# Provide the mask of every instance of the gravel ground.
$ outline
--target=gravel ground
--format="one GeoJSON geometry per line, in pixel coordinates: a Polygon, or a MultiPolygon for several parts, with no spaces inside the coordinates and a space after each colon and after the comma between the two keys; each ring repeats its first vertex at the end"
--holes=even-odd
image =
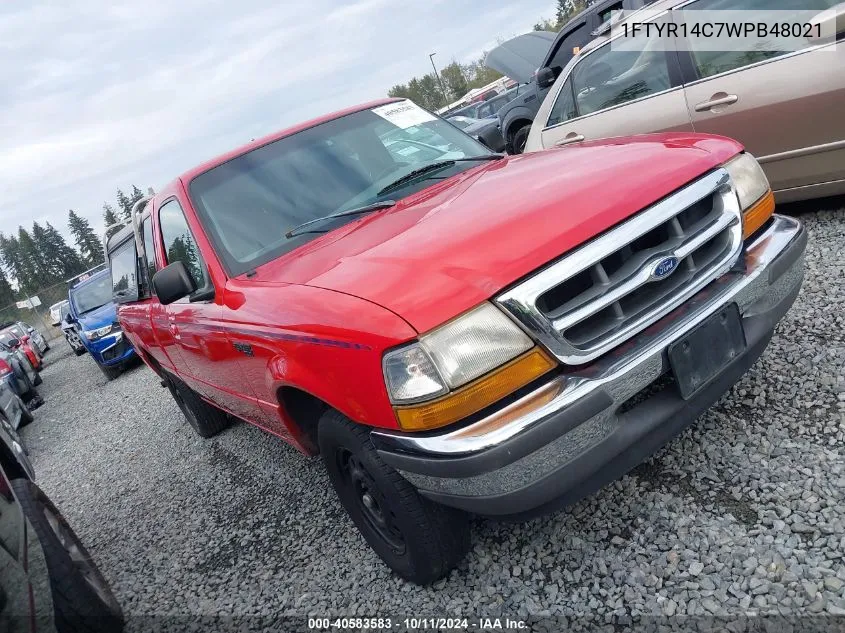
{"type": "MultiPolygon", "coordinates": [[[[48,358],[42,391],[47,401],[24,433],[42,486],[67,515],[108,577],[129,618],[128,630],[146,630],[144,615],[359,615],[566,617],[546,624],[551,629],[578,628],[652,615],[665,624],[691,614],[699,625],[718,616],[845,614],[845,459],[842,452],[845,435],[845,216],[841,210],[802,215],[811,233],[804,289],[761,360],[722,401],[656,456],[628,476],[564,512],[520,525],[475,520],[472,552],[449,577],[426,589],[395,579],[363,541],[337,502],[319,461],[306,458],[262,431],[240,423],[210,441],[193,434],[172,400],[149,370],[141,366],[108,383],[88,356],[74,358],[63,343],[48,358]]],[[[276,631],[306,627],[302,619],[276,622],[276,631]]]]}

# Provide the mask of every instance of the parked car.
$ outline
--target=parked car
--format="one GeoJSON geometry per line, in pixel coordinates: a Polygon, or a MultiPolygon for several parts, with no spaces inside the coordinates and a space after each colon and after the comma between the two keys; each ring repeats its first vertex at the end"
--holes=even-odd
{"type": "Polygon", "coordinates": [[[476,137],[480,134],[494,130],[498,130],[498,118],[477,119],[460,115],[447,117],[448,121],[471,136],[476,137]]]}
{"type": "Polygon", "coordinates": [[[119,633],[123,627],[122,611],[106,581],[79,538],[56,507],[34,481],[34,472],[20,438],[0,410],[0,572],[0,629],[13,633],[35,632],[76,633],[83,631],[94,633],[119,633]]]}
{"type": "Polygon", "coordinates": [[[11,389],[19,396],[29,409],[34,409],[42,404],[43,400],[36,388],[42,383],[42,379],[31,363],[27,355],[19,348],[12,348],[0,338],[0,372],[3,376],[3,380],[8,383],[11,389]]]}
{"type": "MultiPolygon", "coordinates": [[[[845,92],[845,46],[840,43],[823,44],[809,38],[801,51],[716,52],[696,49],[695,39],[679,47],[691,50],[665,51],[657,38],[643,37],[636,51],[614,46],[607,36],[594,41],[559,75],[535,119],[525,151],[532,151],[599,138],[650,132],[709,132],[737,138],[758,158],[779,201],[790,201],[845,193],[845,118],[842,114],[845,92]]],[[[683,5],[685,9],[739,9],[752,8],[745,0],[698,0],[683,5]]],[[[682,0],[664,0],[652,6],[654,10],[670,10],[654,20],[673,20],[673,10],[682,0]]],[[[793,9],[795,2],[779,0],[766,4],[766,9],[793,9]]],[[[836,4],[837,0],[815,0],[812,4],[820,8],[836,4]]],[[[538,74],[538,82],[552,74],[542,69],[538,74]]],[[[838,24],[845,36],[845,15],[838,24]]]]}
{"type": "Polygon", "coordinates": [[[51,320],[51,324],[56,327],[60,327],[62,319],[62,308],[68,304],[68,300],[64,300],[54,304],[50,307],[49,312],[51,320]]]}
{"type": "Polygon", "coordinates": [[[608,31],[613,11],[634,11],[652,3],[656,0],[598,0],[565,24],[556,35],[545,32],[532,32],[507,41],[490,51],[485,58],[484,64],[521,83],[526,83],[518,97],[505,104],[498,112],[501,128],[506,139],[509,153],[517,154],[523,151],[534,118],[554,79],[578,51],[600,33],[608,31]],[[550,68],[551,80],[536,81],[535,73],[542,68],[550,68]]]}
{"type": "Polygon", "coordinates": [[[44,353],[49,350],[49,345],[39,330],[22,321],[4,325],[0,329],[8,329],[18,338],[25,342],[30,341],[38,355],[43,357],[44,353]]]}
{"type": "MultiPolygon", "coordinates": [[[[368,543],[397,574],[422,584],[446,575],[467,551],[470,536],[466,513],[522,519],[574,502],[628,471],[676,435],[729,390],[758,358],[801,287],[806,233],[798,220],[773,214],[773,198],[759,164],[736,141],[707,135],[669,134],[584,144],[576,149],[512,157],[499,154],[407,100],[385,100],[345,110],[250,143],[188,171],[165,187],[106,247],[120,323],[140,355],[162,380],[196,432],[205,438],[224,430],[232,415],[270,431],[308,455],[321,455],[340,501],[368,543]],[[382,144],[414,126],[424,127],[451,158],[409,165],[396,161],[382,144]]],[[[505,144],[500,134],[486,139],[497,151],[505,144]]]]}
{"type": "MultiPolygon", "coordinates": [[[[136,357],[133,347],[124,336],[120,325],[117,320],[116,307],[112,299],[112,286],[108,268],[104,268],[73,284],[69,291],[69,312],[66,322],[71,325],[77,344],[81,344],[94,360],[107,379],[111,380],[117,377],[136,357]]],[[[69,344],[74,345],[68,337],[69,344]]]]}
{"type": "Polygon", "coordinates": [[[32,422],[33,417],[26,405],[18,394],[17,376],[5,356],[0,352],[0,415],[15,429],[32,422]]]}
{"type": "Polygon", "coordinates": [[[26,357],[36,372],[40,371],[42,364],[42,360],[34,343],[27,337],[19,338],[19,335],[11,329],[0,331],[0,344],[12,351],[18,351],[26,357]]]}

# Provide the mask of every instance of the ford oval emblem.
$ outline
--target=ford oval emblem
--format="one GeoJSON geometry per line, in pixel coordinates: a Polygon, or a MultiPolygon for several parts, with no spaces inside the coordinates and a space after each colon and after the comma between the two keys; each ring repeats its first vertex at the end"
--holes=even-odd
{"type": "Polygon", "coordinates": [[[660,260],[653,266],[651,274],[652,279],[657,280],[663,279],[669,276],[678,268],[679,262],[677,258],[673,256],[668,256],[660,260]]]}

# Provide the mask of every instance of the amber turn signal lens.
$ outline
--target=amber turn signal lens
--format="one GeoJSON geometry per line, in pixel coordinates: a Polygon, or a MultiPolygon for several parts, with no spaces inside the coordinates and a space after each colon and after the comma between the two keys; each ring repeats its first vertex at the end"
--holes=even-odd
{"type": "Polygon", "coordinates": [[[484,408],[519,389],[555,367],[557,363],[540,349],[535,347],[526,353],[488,374],[452,393],[430,402],[411,406],[395,407],[396,416],[401,428],[408,431],[418,431],[434,429],[456,422],[484,408]]]}
{"type": "Polygon", "coordinates": [[[770,189],[763,197],[749,208],[744,214],[743,239],[746,239],[757,231],[773,215],[775,207],[775,202],[773,194],[770,189]]]}

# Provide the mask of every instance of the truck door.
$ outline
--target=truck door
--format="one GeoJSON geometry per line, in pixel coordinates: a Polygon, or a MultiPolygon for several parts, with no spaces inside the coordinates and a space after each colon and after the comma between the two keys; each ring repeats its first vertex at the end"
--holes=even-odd
{"type": "MultiPolygon", "coordinates": [[[[156,323],[156,331],[162,337],[162,344],[183,380],[193,389],[221,407],[246,420],[259,423],[264,420],[251,387],[243,378],[233,348],[221,319],[224,288],[218,288],[215,299],[204,301],[190,301],[189,297],[163,307],[156,323]],[[172,344],[164,346],[165,340],[172,344]]],[[[173,197],[159,209],[158,218],[166,265],[178,261],[183,261],[199,289],[205,287],[208,280],[207,268],[179,202],[173,197]]]]}

